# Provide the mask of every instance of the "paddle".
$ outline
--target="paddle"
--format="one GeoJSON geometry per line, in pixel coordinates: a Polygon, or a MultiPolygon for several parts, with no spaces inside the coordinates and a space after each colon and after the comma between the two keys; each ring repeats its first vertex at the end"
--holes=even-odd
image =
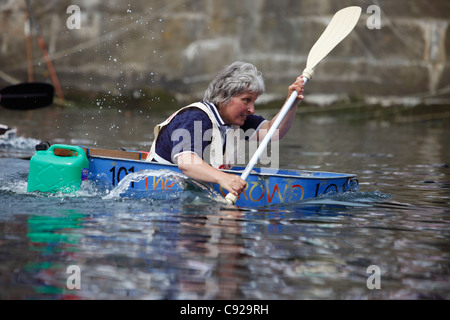
{"type": "MultiPolygon", "coordinates": [[[[315,67],[327,56],[329,52],[345,38],[355,27],[359,19],[361,12],[361,8],[356,6],[352,6],[340,10],[335,14],[325,30],[311,49],[307,59],[306,67],[302,74],[305,84],[311,79],[314,74],[315,67]]],[[[275,121],[271,127],[245,169],[241,176],[242,180],[246,180],[269,143],[275,132],[298,97],[298,93],[294,91],[283,106],[275,121]]],[[[226,197],[228,204],[234,204],[238,197],[229,193],[226,197]]]]}
{"type": "Polygon", "coordinates": [[[7,109],[22,110],[27,110],[41,108],[49,105],[53,102],[54,92],[54,88],[51,84],[45,83],[34,82],[32,83],[24,83],[6,87],[0,90],[0,104],[7,109]]]}

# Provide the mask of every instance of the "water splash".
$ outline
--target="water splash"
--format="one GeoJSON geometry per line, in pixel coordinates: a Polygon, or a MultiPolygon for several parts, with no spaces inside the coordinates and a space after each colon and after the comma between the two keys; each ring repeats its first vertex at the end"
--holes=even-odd
{"type": "Polygon", "coordinates": [[[104,200],[115,199],[126,197],[139,198],[145,198],[153,200],[168,200],[181,198],[190,202],[201,203],[207,203],[212,201],[226,204],[226,200],[218,193],[206,185],[196,180],[190,178],[180,173],[169,170],[142,170],[142,171],[131,173],[124,177],[115,188],[110,191],[107,195],[103,197],[104,200]],[[170,191],[164,190],[155,190],[135,191],[131,186],[132,183],[137,183],[150,177],[153,178],[168,180],[174,182],[177,187],[170,191]]]}
{"type": "Polygon", "coordinates": [[[370,207],[378,203],[384,202],[393,197],[388,194],[379,191],[369,192],[364,192],[358,191],[356,192],[348,192],[322,195],[316,198],[307,199],[300,202],[294,202],[290,205],[299,205],[299,203],[308,205],[315,204],[313,205],[333,206],[335,205],[347,207],[370,207]]]}
{"type": "Polygon", "coordinates": [[[35,147],[40,141],[36,139],[32,138],[27,138],[14,136],[7,139],[0,139],[0,157],[21,158],[29,158],[33,155],[35,151],[35,147]]]}
{"type": "Polygon", "coordinates": [[[27,192],[27,181],[19,180],[9,180],[11,181],[4,180],[0,180],[0,191],[2,192],[16,194],[20,195],[22,194],[26,194],[27,192]]]}

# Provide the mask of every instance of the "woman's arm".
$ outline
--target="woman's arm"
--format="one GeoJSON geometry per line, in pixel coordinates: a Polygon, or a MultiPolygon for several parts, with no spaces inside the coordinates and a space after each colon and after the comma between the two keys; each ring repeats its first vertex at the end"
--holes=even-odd
{"type": "Polygon", "coordinates": [[[237,175],[233,174],[229,174],[215,168],[206,163],[206,162],[194,153],[186,152],[178,155],[176,159],[180,170],[187,176],[208,183],[216,183],[229,192],[237,196],[241,192],[245,189],[247,183],[237,175]]]}
{"type": "MultiPolygon", "coordinates": [[[[275,140],[281,139],[288,132],[291,127],[293,123],[299,102],[304,99],[303,93],[304,87],[303,89],[304,83],[302,77],[300,77],[289,87],[287,100],[294,90],[298,92],[298,97],[294,104],[288,112],[278,128],[278,133],[279,134],[275,133],[272,139],[275,140]]],[[[258,131],[258,140],[261,141],[264,137],[275,121],[278,116],[279,112],[271,121],[266,122],[262,124],[258,131]]]]}

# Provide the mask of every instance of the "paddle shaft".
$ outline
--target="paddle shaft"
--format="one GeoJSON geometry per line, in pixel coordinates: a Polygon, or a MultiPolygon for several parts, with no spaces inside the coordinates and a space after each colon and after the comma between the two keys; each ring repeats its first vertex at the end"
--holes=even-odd
{"type": "MultiPolygon", "coordinates": [[[[296,99],[299,97],[297,91],[293,91],[289,98],[286,101],[269,130],[260,144],[256,151],[253,155],[244,171],[241,175],[242,180],[246,180],[251,172],[265,150],[268,144],[272,138],[275,132],[279,127],[287,114],[294,104],[296,99]]],[[[304,84],[306,84],[309,79],[303,76],[304,84]]]]}

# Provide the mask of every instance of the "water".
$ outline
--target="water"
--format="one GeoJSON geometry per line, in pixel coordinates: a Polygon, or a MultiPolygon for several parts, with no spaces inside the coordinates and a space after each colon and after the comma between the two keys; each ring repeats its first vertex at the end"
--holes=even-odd
{"type": "Polygon", "coordinates": [[[153,126],[167,115],[146,110],[86,109],[65,109],[53,107],[25,113],[1,110],[1,122],[16,127],[23,138],[19,154],[12,148],[2,150],[0,163],[0,299],[351,299],[449,299],[450,207],[450,149],[448,120],[399,122],[406,119],[386,115],[387,109],[362,111],[355,113],[326,112],[302,114],[280,146],[282,153],[280,164],[284,168],[356,173],[360,183],[360,192],[266,208],[225,207],[216,196],[194,187],[171,199],[128,199],[120,197],[118,188],[108,193],[88,184],[75,194],[26,194],[26,186],[29,160],[23,159],[34,152],[25,146],[28,141],[32,146],[36,140],[110,148],[149,149],[153,126]],[[70,287],[78,283],[71,276],[76,275],[70,266],[79,267],[81,289],[70,287]],[[369,278],[378,274],[370,266],[380,269],[379,279],[369,278]],[[381,288],[368,289],[372,285],[379,283],[381,288]]]}

